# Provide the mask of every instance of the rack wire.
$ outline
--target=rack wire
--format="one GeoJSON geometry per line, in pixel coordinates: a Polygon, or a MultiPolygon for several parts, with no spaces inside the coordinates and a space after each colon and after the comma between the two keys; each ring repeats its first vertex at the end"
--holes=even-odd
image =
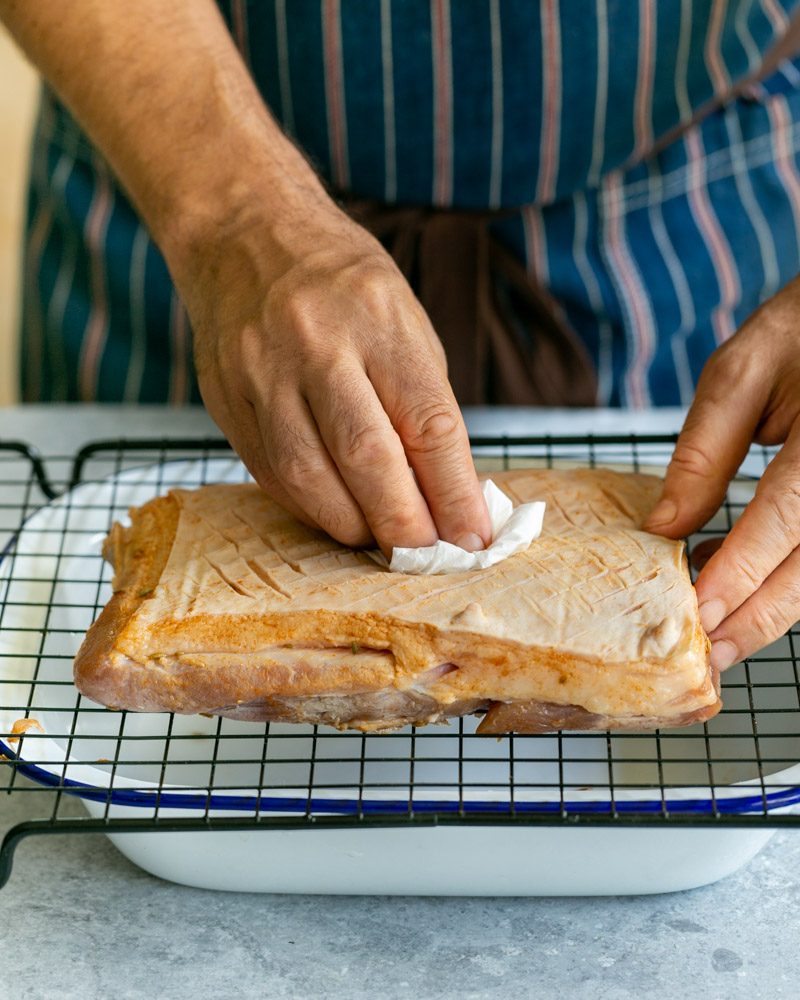
{"type": "MultiPolygon", "coordinates": [[[[322,727],[240,723],[222,719],[115,712],[84,699],[71,684],[71,663],[83,634],[110,596],[110,570],[101,557],[98,541],[132,501],[182,485],[246,476],[224,441],[213,440],[124,440],[94,442],[73,456],[50,456],[46,462],[26,444],[0,442],[0,792],[33,797],[35,818],[11,828],[0,848],[0,887],[8,880],[15,846],[25,835],[64,832],[132,832],[446,824],[796,826],[800,820],[800,686],[796,630],[723,676],[723,711],[708,723],[684,729],[629,733],[564,733],[498,738],[475,735],[475,720],[382,734],[360,735],[322,727]],[[85,802],[89,815],[77,818],[63,807],[75,795],[85,802]]],[[[487,470],[518,466],[567,464],[660,470],[670,458],[674,436],[476,438],[472,441],[477,467],[487,470]]],[[[774,452],[755,447],[731,487],[719,513],[688,545],[729,530],[774,452]]]]}

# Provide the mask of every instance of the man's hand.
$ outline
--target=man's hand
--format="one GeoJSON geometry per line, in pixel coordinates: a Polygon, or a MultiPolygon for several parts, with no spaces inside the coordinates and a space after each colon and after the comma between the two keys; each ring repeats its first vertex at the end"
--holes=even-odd
{"type": "Polygon", "coordinates": [[[696,582],[701,620],[712,641],[711,663],[723,670],[781,636],[800,616],[800,316],[800,277],[754,313],[734,337],[711,356],[702,373],[697,392],[669,465],[663,495],[645,525],[649,530],[676,539],[701,527],[719,508],[728,485],[753,441],[767,445],[783,442],[783,446],[765,472],[749,505],[723,542],[705,546],[705,555],[712,551],[696,582]]]}
{"type": "Polygon", "coordinates": [[[430,545],[440,537],[474,551],[491,540],[488,514],[472,463],[466,431],[447,379],[444,353],[424,311],[390,257],[372,236],[330,204],[308,213],[299,205],[296,225],[277,211],[264,220],[256,208],[246,224],[204,248],[202,267],[182,284],[193,322],[199,381],[206,405],[260,485],[297,518],[321,527],[346,545],[365,545],[374,537],[388,556],[393,546],[430,545]]]}
{"type": "Polygon", "coordinates": [[[108,159],[158,243],[192,318],[201,387],[207,407],[260,484],[291,512],[353,546],[375,538],[387,554],[393,546],[419,546],[441,538],[475,550],[489,541],[490,523],[471,459],[465,428],[447,380],[442,349],[421,306],[382,247],[334,206],[308,162],[284,135],[264,105],[213,0],[139,0],[135,3],[0,0],[0,17],[108,159]]]}

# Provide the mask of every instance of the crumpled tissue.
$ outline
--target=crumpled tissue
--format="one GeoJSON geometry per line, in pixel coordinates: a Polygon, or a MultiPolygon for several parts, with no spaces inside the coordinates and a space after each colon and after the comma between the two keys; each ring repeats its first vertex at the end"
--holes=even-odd
{"type": "Polygon", "coordinates": [[[451,543],[441,540],[430,546],[415,548],[394,548],[389,566],[391,571],[409,574],[443,574],[486,569],[527,548],[541,533],[546,503],[542,501],[526,503],[514,508],[511,500],[490,480],[482,482],[482,491],[488,507],[492,528],[492,542],[486,549],[476,552],[469,552],[451,543]]]}

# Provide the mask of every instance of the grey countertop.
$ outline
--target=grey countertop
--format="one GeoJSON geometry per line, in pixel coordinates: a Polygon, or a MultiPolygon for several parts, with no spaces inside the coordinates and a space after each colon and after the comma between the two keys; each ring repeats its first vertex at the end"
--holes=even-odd
{"type": "MultiPolygon", "coordinates": [[[[162,882],[131,866],[102,836],[32,837],[20,846],[10,882],[0,893],[0,986],[5,994],[23,997],[92,1000],[96,998],[262,997],[323,998],[568,997],[572,1000],[623,1000],[647,997],[768,998],[800,996],[800,951],[797,944],[800,913],[800,836],[780,832],[744,870],[710,887],[664,896],[530,899],[268,896],[208,892],[162,882]]],[[[212,433],[213,425],[199,412],[100,407],[18,408],[0,409],[0,439],[28,439],[48,453],[65,452],[94,437],[212,433]]],[[[681,422],[679,410],[650,414],[500,412],[467,414],[473,431],[543,432],[676,430],[681,422]]],[[[0,833],[37,813],[35,792],[0,798],[0,833]]]]}

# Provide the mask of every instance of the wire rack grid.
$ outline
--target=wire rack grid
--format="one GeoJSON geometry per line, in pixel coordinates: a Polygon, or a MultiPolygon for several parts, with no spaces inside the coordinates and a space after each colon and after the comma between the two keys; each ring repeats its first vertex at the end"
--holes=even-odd
{"type": "MultiPolygon", "coordinates": [[[[99,540],[130,505],[171,488],[225,479],[242,482],[246,475],[224,442],[211,440],[149,441],[96,442],[74,456],[41,458],[22,443],[0,445],[0,792],[35,798],[34,818],[11,829],[0,849],[0,886],[7,879],[15,844],[31,833],[372,826],[419,824],[756,825],[773,827],[800,824],[800,682],[794,629],[773,646],[728,672],[723,679],[723,711],[708,723],[678,730],[628,733],[561,733],[539,736],[480,737],[471,718],[440,726],[366,735],[313,727],[112,711],[82,698],[72,684],[72,660],[85,631],[110,596],[110,570],[101,557],[99,540]],[[65,796],[82,798],[90,815],[81,818],[65,815],[65,796]]],[[[673,436],[473,438],[477,466],[486,470],[518,466],[599,465],[643,471],[664,469],[674,444],[673,436]]],[[[754,448],[730,489],[721,511],[688,545],[731,529],[773,452],[754,448]]]]}

